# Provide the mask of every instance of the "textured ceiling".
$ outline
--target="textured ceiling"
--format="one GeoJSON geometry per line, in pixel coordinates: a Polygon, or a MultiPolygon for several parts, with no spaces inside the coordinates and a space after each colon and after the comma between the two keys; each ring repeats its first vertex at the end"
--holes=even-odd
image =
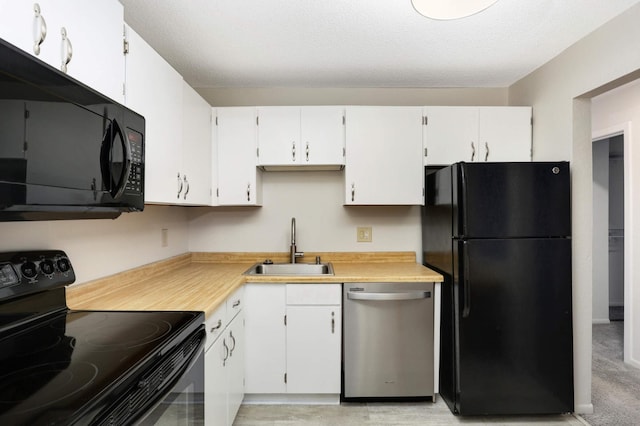
{"type": "Polygon", "coordinates": [[[460,20],[448,21],[431,20],[417,13],[408,0],[120,0],[125,7],[125,21],[151,45],[195,87],[507,87],[549,60],[581,38],[636,3],[640,0],[500,0],[485,11],[460,20]]]}

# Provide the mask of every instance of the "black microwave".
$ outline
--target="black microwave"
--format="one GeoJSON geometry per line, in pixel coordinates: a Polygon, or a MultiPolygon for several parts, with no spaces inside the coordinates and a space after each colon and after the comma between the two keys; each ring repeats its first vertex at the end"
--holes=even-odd
{"type": "Polygon", "coordinates": [[[143,211],[144,206],[144,163],[145,121],[143,117],[10,44],[0,38],[0,221],[81,219],[90,218],[116,218],[123,212],[143,211]]]}

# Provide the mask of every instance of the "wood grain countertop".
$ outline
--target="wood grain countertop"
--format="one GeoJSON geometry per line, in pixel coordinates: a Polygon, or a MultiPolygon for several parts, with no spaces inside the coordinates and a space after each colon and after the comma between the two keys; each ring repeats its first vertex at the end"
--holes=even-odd
{"type": "Polygon", "coordinates": [[[415,262],[414,252],[316,253],[306,253],[305,260],[320,256],[323,262],[332,262],[334,270],[334,276],[246,276],[242,274],[253,264],[268,259],[278,262],[287,262],[287,253],[261,253],[188,253],[83,284],[68,286],[67,291],[67,304],[71,309],[84,310],[157,310],[204,311],[207,318],[238,288],[247,282],[258,283],[328,283],[361,282],[442,282],[443,276],[415,262]]]}

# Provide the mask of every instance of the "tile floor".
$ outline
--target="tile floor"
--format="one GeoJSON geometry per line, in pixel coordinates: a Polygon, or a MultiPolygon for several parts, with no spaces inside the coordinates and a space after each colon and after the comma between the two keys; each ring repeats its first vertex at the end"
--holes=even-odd
{"type": "Polygon", "coordinates": [[[518,426],[535,425],[578,426],[589,425],[584,420],[577,416],[569,415],[562,415],[526,417],[464,417],[454,416],[443,401],[439,397],[435,403],[406,403],[402,404],[394,403],[353,403],[338,405],[242,405],[233,426],[291,426],[295,425],[308,426],[354,426],[359,425],[374,426],[415,426],[419,425],[430,426],[458,424],[469,425],[501,425],[518,426]]]}

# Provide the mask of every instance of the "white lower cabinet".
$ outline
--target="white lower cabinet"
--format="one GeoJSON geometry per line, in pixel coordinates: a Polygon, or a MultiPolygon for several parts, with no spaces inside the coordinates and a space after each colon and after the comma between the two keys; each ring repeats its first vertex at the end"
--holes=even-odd
{"type": "Polygon", "coordinates": [[[340,394],[341,332],[341,284],[247,284],[245,290],[246,312],[246,360],[245,364],[246,382],[245,394],[271,394],[304,395],[340,394]]]}
{"type": "Polygon", "coordinates": [[[231,302],[236,303],[236,300],[242,300],[242,289],[230,297],[226,304],[222,305],[206,323],[208,334],[207,338],[214,342],[207,342],[207,348],[205,354],[205,425],[212,426],[232,425],[236,415],[244,397],[244,355],[245,351],[244,310],[239,308],[240,304],[236,305],[233,311],[231,302]],[[236,297],[239,292],[241,297],[236,297]]]}
{"type": "Polygon", "coordinates": [[[284,376],[286,372],[285,346],[286,342],[286,329],[284,325],[285,309],[285,284],[245,284],[245,323],[246,327],[245,332],[246,349],[245,356],[245,392],[249,394],[286,393],[286,385],[284,376]]]}

